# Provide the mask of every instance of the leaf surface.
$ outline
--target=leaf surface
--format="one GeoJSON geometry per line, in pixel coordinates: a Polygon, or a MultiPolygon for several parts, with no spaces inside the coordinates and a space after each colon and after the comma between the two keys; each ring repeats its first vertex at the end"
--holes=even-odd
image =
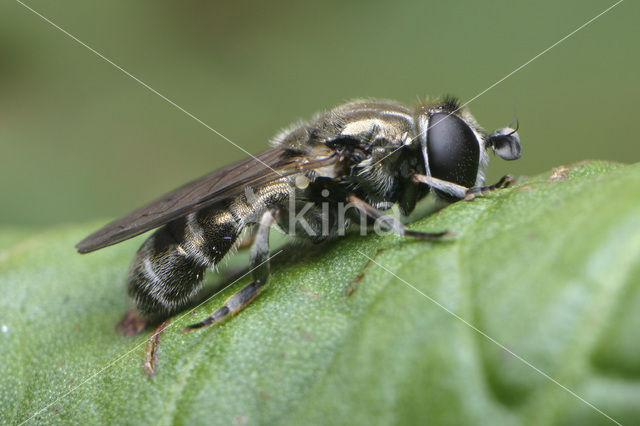
{"type": "Polygon", "coordinates": [[[41,233],[6,231],[0,256],[0,419],[6,423],[28,423],[229,424],[610,424],[610,420],[571,392],[621,423],[638,423],[640,412],[640,166],[587,161],[559,169],[469,202],[459,202],[411,225],[413,229],[433,231],[449,229],[457,235],[447,241],[427,242],[394,236],[353,236],[315,249],[312,257],[296,246],[275,257],[270,284],[244,311],[221,325],[185,334],[176,330],[206,316],[249,280],[243,278],[186,316],[177,316],[160,338],[157,375],[148,378],[143,371],[144,343],[150,332],[126,339],[114,329],[128,305],[123,285],[126,271],[140,238],[80,257],[72,246],[97,225],[60,228],[41,233]]]}

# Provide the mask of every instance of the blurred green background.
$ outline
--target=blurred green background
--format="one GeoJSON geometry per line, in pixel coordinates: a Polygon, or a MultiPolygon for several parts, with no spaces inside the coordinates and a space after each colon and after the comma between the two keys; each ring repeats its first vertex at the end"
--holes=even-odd
{"type": "MultiPolygon", "coordinates": [[[[249,151],[260,152],[279,128],[354,97],[385,97],[412,104],[424,96],[451,93],[468,100],[614,3],[594,0],[518,2],[340,1],[305,2],[219,1],[116,1],[102,2],[29,0],[27,4],[249,151]]],[[[184,182],[246,155],[61,32],[14,0],[0,2],[0,150],[1,224],[32,227],[116,217],[184,182]]],[[[523,159],[511,164],[494,158],[488,175],[492,181],[507,172],[519,175],[536,174],[557,165],[593,158],[635,162],[640,160],[636,126],[639,66],[638,2],[626,1],[470,104],[469,108],[489,131],[511,122],[516,102],[524,151],[523,159]]]]}

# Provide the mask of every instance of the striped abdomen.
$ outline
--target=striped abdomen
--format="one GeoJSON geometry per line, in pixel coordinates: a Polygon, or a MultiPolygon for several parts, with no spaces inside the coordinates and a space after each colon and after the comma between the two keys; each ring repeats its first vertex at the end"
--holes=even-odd
{"type": "Polygon", "coordinates": [[[225,205],[209,207],[192,213],[167,224],[150,236],[136,253],[129,272],[128,281],[128,291],[139,312],[148,317],[166,317],[187,307],[197,293],[206,269],[214,266],[227,254],[244,228],[256,222],[268,207],[279,203],[288,196],[289,185],[283,180],[279,180],[254,191],[238,196],[225,205]]]}
{"type": "Polygon", "coordinates": [[[131,266],[128,278],[129,294],[141,314],[148,316],[158,315],[164,317],[185,308],[195,296],[207,268],[211,267],[220,261],[233,245],[241,229],[230,212],[219,208],[207,208],[169,223],[152,234],[138,250],[131,266]]]}

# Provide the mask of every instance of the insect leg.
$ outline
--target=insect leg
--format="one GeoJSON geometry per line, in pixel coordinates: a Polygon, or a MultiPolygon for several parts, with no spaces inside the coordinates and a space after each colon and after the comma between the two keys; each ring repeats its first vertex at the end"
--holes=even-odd
{"type": "Polygon", "coordinates": [[[231,296],[227,299],[222,307],[213,312],[210,316],[199,322],[186,327],[181,331],[187,331],[200,328],[223,321],[229,314],[234,315],[250,303],[257,295],[268,280],[270,268],[270,263],[268,258],[269,252],[269,234],[270,228],[274,222],[276,211],[272,209],[268,209],[262,216],[251,250],[251,264],[253,281],[231,296]]]}
{"type": "Polygon", "coordinates": [[[255,228],[254,228],[250,230],[250,231],[247,235],[242,238],[237,240],[234,244],[235,249],[239,250],[243,250],[251,247],[252,246],[256,236],[256,233],[254,232],[255,228]]]}
{"type": "Polygon", "coordinates": [[[414,181],[426,184],[433,188],[446,193],[456,198],[469,200],[480,194],[486,193],[509,186],[513,182],[513,178],[508,175],[503,176],[496,184],[487,186],[474,187],[470,188],[430,176],[422,175],[414,175],[414,181]]]}
{"type": "Polygon", "coordinates": [[[409,230],[401,221],[380,211],[369,204],[365,201],[352,194],[348,195],[348,201],[359,210],[376,221],[379,221],[398,234],[405,236],[410,236],[425,239],[435,239],[452,234],[448,231],[433,233],[409,230]]]}
{"type": "Polygon", "coordinates": [[[413,176],[413,180],[417,182],[423,183],[429,185],[431,188],[439,190],[456,198],[461,199],[465,197],[469,188],[464,186],[436,178],[431,176],[417,174],[413,176]]]}
{"type": "Polygon", "coordinates": [[[468,200],[472,200],[477,195],[494,191],[503,188],[505,188],[512,184],[514,180],[512,176],[508,175],[505,175],[495,184],[487,186],[475,187],[468,189],[464,199],[468,200]]]}
{"type": "Polygon", "coordinates": [[[160,341],[160,337],[169,323],[169,320],[167,319],[154,329],[147,343],[145,351],[145,357],[144,368],[147,374],[151,376],[155,374],[157,369],[158,355],[158,349],[160,341]]]}

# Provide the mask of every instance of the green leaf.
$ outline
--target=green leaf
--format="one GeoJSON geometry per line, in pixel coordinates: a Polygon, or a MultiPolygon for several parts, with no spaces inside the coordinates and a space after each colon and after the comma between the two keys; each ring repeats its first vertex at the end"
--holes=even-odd
{"type": "Polygon", "coordinates": [[[139,239],[81,257],[72,246],[97,225],[67,227],[40,233],[13,230],[0,239],[11,246],[0,251],[0,419],[7,423],[28,423],[233,424],[606,424],[611,421],[584,400],[621,423],[638,423],[640,411],[640,166],[588,161],[529,179],[512,188],[453,205],[413,224],[411,228],[432,231],[449,229],[457,235],[447,241],[427,242],[394,236],[354,236],[315,249],[312,257],[296,247],[275,258],[270,286],[241,313],[220,325],[185,334],[176,330],[204,317],[249,280],[242,279],[188,315],[174,320],[160,338],[157,375],[149,378],[143,371],[144,344],[150,332],[127,339],[114,329],[128,306],[123,280],[139,239]]]}

